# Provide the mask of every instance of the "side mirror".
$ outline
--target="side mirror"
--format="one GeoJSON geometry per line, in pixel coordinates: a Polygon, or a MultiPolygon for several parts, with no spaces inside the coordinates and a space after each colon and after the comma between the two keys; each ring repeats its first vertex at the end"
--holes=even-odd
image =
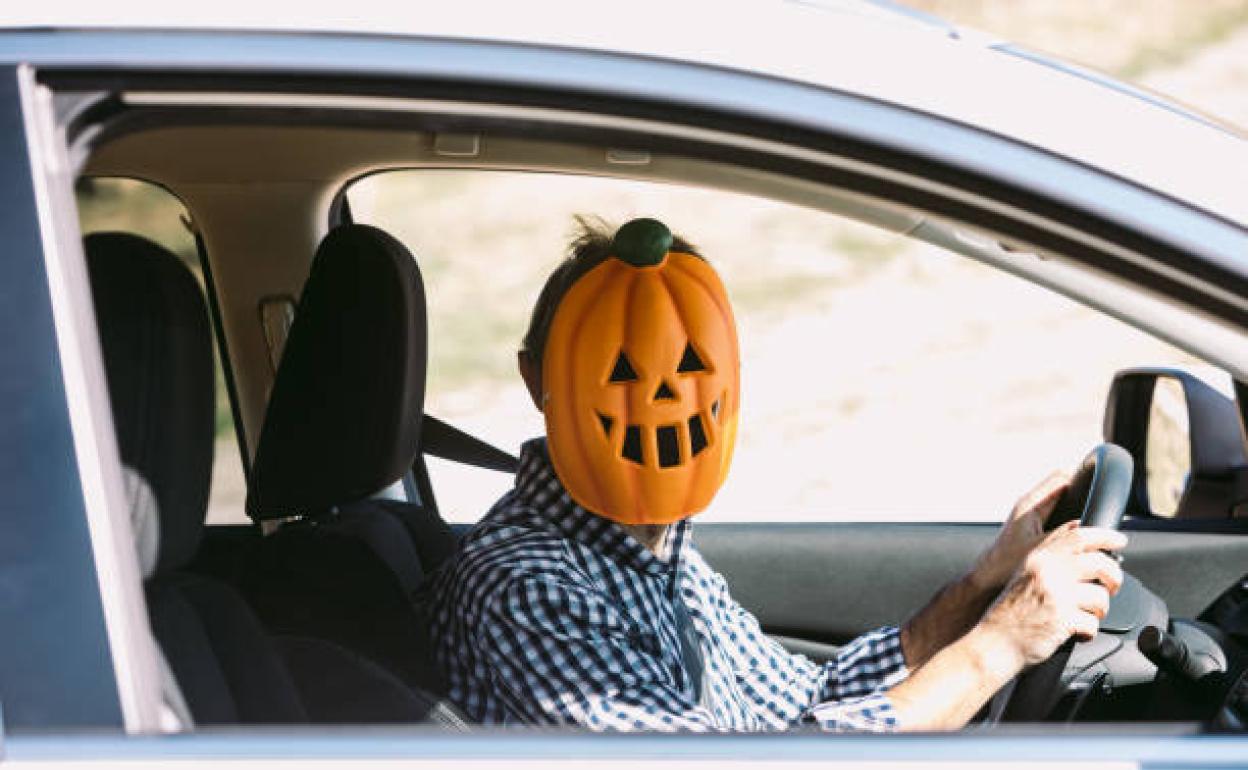
{"type": "Polygon", "coordinates": [[[1245,454],[1245,438],[1233,391],[1213,377],[1183,368],[1158,367],[1123,370],[1116,374],[1110,389],[1103,428],[1105,440],[1126,448],[1136,462],[1128,512],[1134,515],[1209,519],[1248,515],[1248,459],[1245,454]]]}

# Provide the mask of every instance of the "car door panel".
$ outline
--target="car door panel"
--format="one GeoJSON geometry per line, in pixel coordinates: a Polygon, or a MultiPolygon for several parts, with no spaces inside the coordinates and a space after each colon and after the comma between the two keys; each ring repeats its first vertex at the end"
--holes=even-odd
{"type": "Polygon", "coordinates": [[[40,193],[30,103],[34,85],[19,67],[1,66],[0,71],[0,179],[6,180],[0,198],[0,236],[6,246],[0,264],[0,325],[6,330],[0,344],[4,365],[0,370],[0,437],[6,444],[0,456],[0,482],[5,493],[0,506],[0,628],[4,628],[0,652],[1,727],[15,731],[54,728],[120,727],[122,714],[86,508],[84,487],[79,474],[63,359],[59,353],[46,256],[53,247],[42,223],[40,193]]]}
{"type": "Polygon", "coordinates": [[[695,527],[694,542],[713,568],[723,573],[735,598],[758,616],[765,630],[775,635],[828,645],[842,644],[866,630],[903,620],[930,597],[935,588],[958,576],[991,538],[992,528],[960,525],[882,524],[711,524],[695,527]]]}
{"type": "MultiPolygon", "coordinates": [[[[736,599],[758,616],[765,630],[793,649],[820,659],[834,652],[835,647],[872,628],[901,622],[924,604],[943,585],[963,574],[996,534],[997,524],[790,523],[782,524],[704,524],[695,529],[695,542],[712,567],[724,574],[736,599]]],[[[1125,556],[1124,567],[1167,602],[1174,617],[1194,617],[1225,588],[1248,571],[1248,535],[1135,530],[1125,556]]]]}

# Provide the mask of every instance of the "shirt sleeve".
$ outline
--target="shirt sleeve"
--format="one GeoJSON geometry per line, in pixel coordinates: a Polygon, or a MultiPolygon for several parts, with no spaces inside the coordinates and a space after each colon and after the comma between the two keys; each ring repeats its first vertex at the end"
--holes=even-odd
{"type": "Polygon", "coordinates": [[[895,729],[898,725],[895,713],[885,692],[908,677],[898,628],[889,626],[866,633],[839,649],[836,656],[823,667],[824,682],[821,694],[821,702],[813,706],[805,718],[830,731],[887,731],[895,729]]]}
{"type": "Polygon", "coordinates": [[[501,590],[491,605],[491,617],[478,624],[480,644],[509,710],[527,723],[577,725],[599,730],[710,730],[716,725],[711,714],[694,701],[692,693],[679,686],[671,666],[656,653],[647,651],[618,611],[592,592],[553,576],[520,577],[501,590]]]}
{"type": "MultiPolygon", "coordinates": [[[[799,721],[833,732],[869,731],[889,731],[897,728],[896,715],[884,691],[907,679],[908,673],[897,627],[885,627],[865,634],[840,648],[833,659],[820,666],[804,656],[790,653],[763,632],[757,618],[733,599],[722,576],[712,571],[706,583],[710,604],[720,610],[730,640],[744,640],[749,665],[743,666],[737,677],[751,680],[749,691],[762,691],[767,683],[761,678],[780,679],[792,690],[807,693],[799,721]]],[[[778,709],[781,705],[781,698],[775,697],[769,703],[778,709]]],[[[710,570],[700,561],[697,571],[710,570]]]]}
{"type": "Polygon", "coordinates": [[[822,700],[841,700],[858,697],[888,689],[905,680],[909,673],[906,666],[898,627],[888,626],[866,633],[840,648],[834,660],[828,662],[826,681],[822,694],[822,700]]]}

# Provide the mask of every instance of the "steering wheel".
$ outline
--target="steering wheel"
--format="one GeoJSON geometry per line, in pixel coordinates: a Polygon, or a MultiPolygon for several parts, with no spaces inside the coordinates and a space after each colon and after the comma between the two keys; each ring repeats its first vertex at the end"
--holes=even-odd
{"type": "MultiPolygon", "coordinates": [[[[1077,517],[1082,525],[1118,529],[1129,498],[1134,470],[1132,457],[1124,448],[1110,443],[1102,443],[1094,448],[1083,460],[1049,518],[1046,528],[1050,530],[1077,517]]],[[[1064,644],[1047,660],[1023,672],[998,692],[991,701],[983,724],[1042,721],[1051,714],[1063,694],[1063,676],[1076,643],[1072,638],[1064,644]]]]}

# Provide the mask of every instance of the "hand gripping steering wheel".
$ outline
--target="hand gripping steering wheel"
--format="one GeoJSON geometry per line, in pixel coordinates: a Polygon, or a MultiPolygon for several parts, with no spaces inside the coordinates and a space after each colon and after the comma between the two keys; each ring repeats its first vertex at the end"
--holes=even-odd
{"type": "MultiPolygon", "coordinates": [[[[1109,443],[1101,443],[1085,457],[1049,518],[1046,529],[1051,529],[1078,517],[1081,525],[1118,529],[1130,495],[1134,466],[1131,455],[1122,447],[1109,443]]],[[[1047,660],[1023,672],[999,691],[990,703],[984,723],[1042,721],[1049,717],[1063,694],[1064,673],[1076,643],[1072,638],[1066,642],[1047,660]]]]}

